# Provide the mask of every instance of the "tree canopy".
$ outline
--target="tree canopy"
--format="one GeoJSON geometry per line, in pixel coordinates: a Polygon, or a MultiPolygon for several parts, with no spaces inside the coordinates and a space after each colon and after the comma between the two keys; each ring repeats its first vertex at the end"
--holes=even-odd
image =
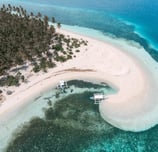
{"type": "Polygon", "coordinates": [[[38,13],[36,17],[32,12],[30,14],[25,10],[21,7],[17,7],[9,5],[7,8],[4,4],[3,6],[0,10],[0,59],[0,74],[3,74],[5,70],[10,68],[12,66],[23,64],[25,60],[33,61],[35,56],[36,57],[41,57],[42,52],[46,52],[48,49],[51,42],[51,38],[52,38],[55,32],[55,30],[53,26],[49,27],[48,24],[48,17],[44,15],[44,18],[42,18],[40,13],[38,13]]]}
{"type": "MultiPolygon", "coordinates": [[[[32,12],[28,13],[24,8],[20,6],[18,7],[9,5],[7,6],[3,5],[0,9],[0,75],[6,75],[7,71],[12,67],[19,65],[24,65],[28,61],[32,63],[34,72],[39,72],[42,68],[46,73],[46,69],[54,67],[56,61],[64,62],[65,61],[72,58],[73,53],[72,50],[80,47],[81,44],[87,45],[87,42],[67,37],[63,35],[56,32],[54,26],[49,24],[49,16],[43,15],[39,12],[36,14],[32,12]]],[[[55,23],[55,19],[53,16],[51,19],[52,23],[55,23]]],[[[58,22],[56,27],[61,28],[61,24],[58,22]]],[[[12,78],[11,76],[7,78],[12,78]]]]}

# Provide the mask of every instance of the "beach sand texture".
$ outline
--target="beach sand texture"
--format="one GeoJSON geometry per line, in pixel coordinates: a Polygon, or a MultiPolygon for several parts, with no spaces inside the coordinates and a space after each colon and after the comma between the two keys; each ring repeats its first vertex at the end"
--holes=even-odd
{"type": "MultiPolygon", "coordinates": [[[[14,92],[11,96],[6,96],[6,101],[1,104],[0,109],[0,129],[3,133],[0,138],[0,143],[6,144],[9,139],[11,133],[13,133],[14,129],[18,126],[25,121],[29,120],[34,114],[30,112],[25,118],[20,117],[15,118],[17,114],[19,114],[20,109],[25,107],[31,100],[29,100],[38,96],[43,92],[56,85],[61,79],[68,80],[75,79],[90,80],[98,80],[103,81],[107,83],[118,90],[117,94],[109,95],[107,99],[100,104],[99,107],[100,113],[103,119],[114,126],[124,130],[133,131],[140,131],[145,130],[157,124],[158,118],[158,100],[157,95],[158,85],[158,81],[156,77],[158,74],[158,64],[147,54],[143,48],[128,44],[130,43],[123,40],[111,40],[111,44],[109,43],[103,42],[84,36],[60,29],[58,32],[60,32],[66,35],[70,35],[72,37],[80,39],[88,40],[88,46],[84,46],[81,48],[79,53],[76,53],[76,58],[75,58],[64,63],[60,63],[53,69],[49,69],[47,73],[43,73],[41,72],[30,77],[28,83],[24,83],[17,88],[15,87],[11,87],[14,92]]],[[[38,107],[37,109],[33,109],[38,113],[38,107]]],[[[110,43],[110,37],[109,40],[110,43]]]]}

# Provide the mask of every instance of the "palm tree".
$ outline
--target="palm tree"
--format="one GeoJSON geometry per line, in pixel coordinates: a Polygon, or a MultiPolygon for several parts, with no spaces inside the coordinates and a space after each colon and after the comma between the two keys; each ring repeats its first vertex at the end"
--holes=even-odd
{"type": "Polygon", "coordinates": [[[32,18],[34,16],[33,12],[31,12],[30,15],[32,18]]]}
{"type": "Polygon", "coordinates": [[[54,26],[51,25],[50,28],[50,32],[55,33],[55,29],[54,26]]]}
{"type": "Polygon", "coordinates": [[[19,7],[16,7],[16,11],[19,15],[20,14],[20,10],[19,7]]]}
{"type": "Polygon", "coordinates": [[[8,5],[9,11],[12,11],[12,7],[9,3],[8,5]]]}
{"type": "Polygon", "coordinates": [[[37,17],[40,18],[42,17],[41,13],[39,12],[38,11],[37,17]]]}
{"type": "Polygon", "coordinates": [[[55,19],[56,18],[52,17],[52,23],[55,23],[55,19]]]}
{"type": "Polygon", "coordinates": [[[4,12],[6,9],[6,8],[4,4],[3,4],[2,8],[4,12]]]}
{"type": "Polygon", "coordinates": [[[61,27],[61,23],[58,22],[57,25],[57,26],[60,30],[61,27]]]}
{"type": "Polygon", "coordinates": [[[48,25],[48,20],[49,20],[48,16],[45,15],[44,18],[44,23],[47,28],[48,25]]]}

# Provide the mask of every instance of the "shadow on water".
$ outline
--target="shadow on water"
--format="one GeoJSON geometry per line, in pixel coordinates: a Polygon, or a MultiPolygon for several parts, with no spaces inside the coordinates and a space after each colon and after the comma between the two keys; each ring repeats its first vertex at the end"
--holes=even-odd
{"type": "MultiPolygon", "coordinates": [[[[27,124],[26,124],[14,134],[14,137],[7,148],[6,152],[121,152],[157,152],[158,148],[158,128],[157,126],[145,132],[135,133],[122,131],[110,125],[103,120],[100,116],[98,108],[98,105],[93,104],[93,101],[88,98],[93,95],[94,92],[87,91],[79,94],[72,94],[65,97],[57,101],[53,107],[51,103],[51,100],[49,100],[48,108],[45,111],[45,118],[34,118],[27,124]]],[[[83,82],[77,85],[81,88],[83,82]]]]}

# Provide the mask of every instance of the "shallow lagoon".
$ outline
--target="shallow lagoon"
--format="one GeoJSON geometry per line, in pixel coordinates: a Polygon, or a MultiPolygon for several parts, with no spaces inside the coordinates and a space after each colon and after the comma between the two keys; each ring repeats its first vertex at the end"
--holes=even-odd
{"type": "Polygon", "coordinates": [[[147,131],[138,133],[126,132],[118,129],[110,125],[103,120],[100,116],[97,104],[96,106],[90,98],[94,92],[99,92],[104,91],[105,94],[110,94],[116,92],[113,89],[103,84],[101,85],[94,84],[81,81],[71,81],[68,84],[71,86],[68,92],[61,94],[57,97],[58,101],[54,102],[52,96],[57,95],[50,92],[40,97],[35,99],[37,103],[41,98],[46,104],[43,110],[44,117],[35,117],[29,121],[29,122],[17,129],[6,151],[9,152],[50,152],[48,151],[55,152],[116,152],[121,152],[119,151],[128,152],[157,152],[158,150],[158,128],[157,126],[147,131]]]}

